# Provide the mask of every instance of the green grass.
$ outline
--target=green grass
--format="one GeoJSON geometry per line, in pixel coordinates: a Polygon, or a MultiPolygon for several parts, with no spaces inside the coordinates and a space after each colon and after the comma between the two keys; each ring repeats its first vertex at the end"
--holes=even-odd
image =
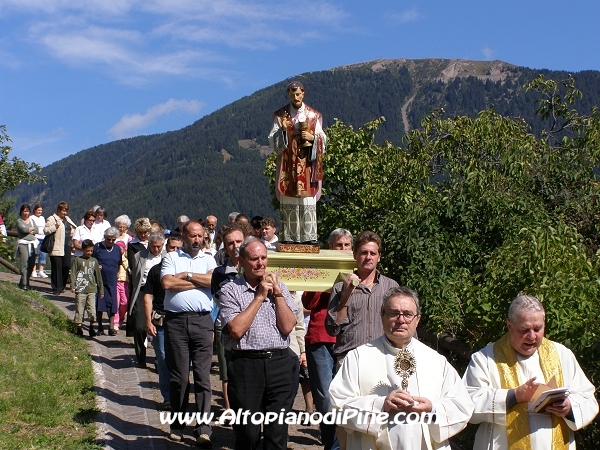
{"type": "Polygon", "coordinates": [[[73,335],[73,324],[59,309],[36,293],[26,295],[12,284],[3,282],[0,286],[0,385],[0,449],[100,449],[95,443],[95,419],[96,415],[93,371],[86,341],[73,335]]]}

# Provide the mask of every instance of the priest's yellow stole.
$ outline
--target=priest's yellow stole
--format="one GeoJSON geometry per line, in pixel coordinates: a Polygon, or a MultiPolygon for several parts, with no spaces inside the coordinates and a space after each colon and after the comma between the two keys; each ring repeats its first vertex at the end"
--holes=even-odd
{"type": "MultiPolygon", "coordinates": [[[[532,450],[529,425],[528,404],[520,401],[507,412],[506,423],[507,441],[511,450],[532,450]]],[[[502,389],[514,389],[520,385],[517,370],[517,355],[510,343],[508,332],[493,345],[494,355],[501,383],[502,389]]],[[[564,386],[561,362],[557,351],[553,343],[545,337],[538,349],[541,369],[546,381],[554,376],[558,387],[564,386]]],[[[564,419],[552,414],[552,450],[567,450],[569,445],[569,431],[564,419]]]]}

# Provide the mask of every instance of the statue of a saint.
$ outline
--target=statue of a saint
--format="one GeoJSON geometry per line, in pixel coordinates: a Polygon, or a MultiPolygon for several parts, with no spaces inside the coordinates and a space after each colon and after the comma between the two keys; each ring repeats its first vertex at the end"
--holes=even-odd
{"type": "Polygon", "coordinates": [[[280,202],[280,212],[281,228],[278,239],[284,243],[294,243],[317,244],[317,227],[316,202],[320,199],[323,172],[322,159],[326,144],[326,136],[322,129],[322,115],[304,103],[304,88],[301,82],[293,81],[287,86],[287,93],[291,102],[275,112],[273,127],[269,136],[271,147],[277,155],[276,183],[275,190],[277,198],[280,202]]]}

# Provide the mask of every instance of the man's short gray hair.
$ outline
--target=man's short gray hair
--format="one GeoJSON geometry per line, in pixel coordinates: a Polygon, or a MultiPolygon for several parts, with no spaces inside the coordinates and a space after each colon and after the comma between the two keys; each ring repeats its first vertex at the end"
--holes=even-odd
{"type": "Polygon", "coordinates": [[[399,286],[389,289],[384,296],[382,301],[381,312],[382,316],[386,311],[387,305],[392,298],[401,297],[407,297],[411,298],[414,302],[417,308],[417,315],[421,315],[420,303],[418,295],[416,291],[407,287],[399,286]]]}
{"type": "Polygon", "coordinates": [[[545,311],[543,306],[541,302],[536,298],[532,296],[524,295],[520,295],[513,299],[509,307],[508,312],[508,319],[512,322],[521,311],[526,311],[541,312],[545,315],[545,311]]]}
{"type": "Polygon", "coordinates": [[[246,250],[247,246],[257,242],[261,244],[266,248],[266,246],[262,240],[257,238],[253,236],[250,236],[245,239],[239,249],[239,253],[240,257],[245,258],[246,254],[246,250]]]}
{"type": "Polygon", "coordinates": [[[240,213],[233,211],[235,212],[231,212],[228,216],[228,221],[233,222],[240,213]]]}
{"type": "Polygon", "coordinates": [[[329,246],[331,247],[336,240],[343,237],[349,237],[352,245],[353,237],[350,231],[346,229],[342,228],[337,228],[330,233],[328,240],[329,246]]]}
{"type": "Polygon", "coordinates": [[[180,223],[182,223],[184,224],[190,221],[189,217],[185,215],[182,215],[177,218],[178,225],[180,223]]]}
{"type": "Polygon", "coordinates": [[[117,238],[120,236],[120,232],[119,231],[116,227],[112,226],[105,230],[104,235],[105,238],[108,237],[116,239],[117,238]]]}
{"type": "Polygon", "coordinates": [[[164,233],[156,231],[150,233],[148,239],[149,244],[151,244],[154,242],[160,241],[161,243],[165,241],[164,233]]]}

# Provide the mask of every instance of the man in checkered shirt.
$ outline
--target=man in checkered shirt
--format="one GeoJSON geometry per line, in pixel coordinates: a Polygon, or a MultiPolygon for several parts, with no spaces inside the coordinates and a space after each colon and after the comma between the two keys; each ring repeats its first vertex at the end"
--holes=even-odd
{"type": "MultiPolygon", "coordinates": [[[[230,352],[228,371],[229,384],[228,390],[231,407],[235,412],[239,409],[253,413],[291,411],[294,399],[294,375],[297,358],[289,348],[290,340],[289,335],[296,323],[296,305],[286,286],[277,280],[276,275],[266,271],[267,261],[267,248],[258,238],[248,237],[239,249],[243,276],[222,287],[220,319],[223,326],[222,337],[224,348],[230,352]]],[[[247,424],[233,424],[236,435],[236,449],[256,449],[261,436],[261,425],[255,425],[249,419],[247,424]]],[[[264,425],[264,449],[287,449],[287,424],[270,423],[264,425]]]]}

